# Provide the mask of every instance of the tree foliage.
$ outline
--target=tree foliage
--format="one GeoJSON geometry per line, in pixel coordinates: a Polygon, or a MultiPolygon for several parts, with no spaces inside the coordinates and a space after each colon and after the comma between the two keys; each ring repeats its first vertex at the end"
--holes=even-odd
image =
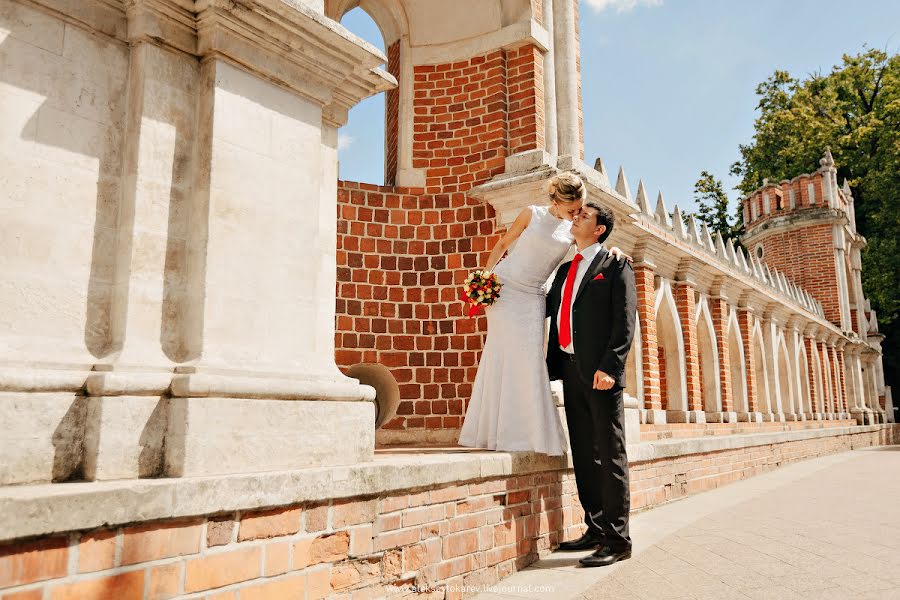
{"type": "Polygon", "coordinates": [[[777,181],[815,170],[825,149],[830,147],[838,170],[838,181],[848,178],[855,200],[857,228],[869,243],[863,251],[863,287],[878,315],[881,332],[885,334],[885,371],[890,380],[896,376],[900,351],[900,294],[896,291],[900,280],[900,125],[900,55],[867,48],[856,56],[844,55],[842,62],[826,74],[816,73],[799,80],[785,71],[777,71],[757,88],[759,116],[755,122],[755,136],[750,144],[740,146],[741,159],[732,166],[731,173],[742,178],[738,188],[746,194],[761,186],[764,178],[777,181]]]}
{"type": "Polygon", "coordinates": [[[717,231],[725,238],[734,238],[737,243],[737,237],[740,232],[742,222],[739,215],[735,218],[729,215],[729,200],[721,181],[713,176],[710,172],[703,170],[694,187],[694,199],[698,206],[697,218],[706,223],[714,235],[717,231]]]}

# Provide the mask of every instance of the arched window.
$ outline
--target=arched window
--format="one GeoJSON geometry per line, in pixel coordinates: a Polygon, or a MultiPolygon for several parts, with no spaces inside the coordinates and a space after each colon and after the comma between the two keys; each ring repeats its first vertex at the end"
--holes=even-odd
{"type": "MultiPolygon", "coordinates": [[[[387,175],[385,159],[388,95],[392,92],[383,92],[364,100],[350,110],[348,123],[339,130],[338,139],[339,179],[381,185],[393,183],[387,175]]],[[[346,13],[341,20],[341,25],[387,54],[382,32],[370,15],[361,8],[357,7],[346,13]]]]}

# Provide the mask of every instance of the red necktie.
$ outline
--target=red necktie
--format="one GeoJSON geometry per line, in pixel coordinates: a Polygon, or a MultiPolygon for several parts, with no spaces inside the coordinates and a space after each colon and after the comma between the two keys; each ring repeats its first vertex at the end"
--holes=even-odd
{"type": "Polygon", "coordinates": [[[574,284],[577,272],[578,266],[583,257],[579,252],[574,257],[568,271],[564,287],[560,319],[559,336],[559,343],[562,348],[568,347],[571,342],[570,320],[571,306],[574,284]]]}

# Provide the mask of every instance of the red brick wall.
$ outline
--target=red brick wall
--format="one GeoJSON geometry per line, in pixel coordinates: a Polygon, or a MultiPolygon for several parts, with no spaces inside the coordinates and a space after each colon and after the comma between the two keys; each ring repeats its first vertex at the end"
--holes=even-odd
{"type": "Polygon", "coordinates": [[[669,409],[669,404],[667,380],[667,364],[665,347],[660,344],[657,348],[657,360],[659,371],[659,386],[662,409],[667,410],[669,409]]]}
{"type": "Polygon", "coordinates": [[[675,300],[682,331],[685,359],[685,374],[687,394],[687,410],[703,410],[702,395],[702,374],[700,370],[700,363],[695,312],[694,289],[689,285],[682,283],[677,283],[673,286],[675,300]]]}
{"type": "Polygon", "coordinates": [[[507,52],[507,65],[509,148],[509,154],[545,147],[543,64],[543,54],[536,46],[529,45],[507,52]]]}
{"type": "Polygon", "coordinates": [[[731,361],[727,330],[728,330],[729,307],[724,297],[713,297],[709,299],[711,315],[716,342],[719,365],[718,379],[723,412],[730,412],[735,410],[731,377],[731,361]]]}
{"type": "Polygon", "coordinates": [[[738,310],[738,321],[744,346],[744,358],[745,364],[747,404],[749,412],[756,412],[760,409],[758,407],[757,384],[758,380],[757,375],[763,375],[756,373],[754,360],[755,342],[752,332],[754,321],[752,313],[747,310],[738,310]]]}
{"type": "MultiPolygon", "coordinates": [[[[379,362],[390,368],[400,387],[401,401],[397,417],[384,426],[392,430],[452,430],[460,427],[486,332],[485,318],[470,320],[464,317],[458,289],[467,271],[483,265],[499,234],[492,208],[466,196],[469,189],[503,171],[507,155],[544,146],[542,54],[529,44],[519,49],[499,50],[454,63],[413,67],[413,168],[425,170],[425,188],[406,188],[339,182],[338,215],[336,362],[343,369],[359,362],[379,362]]],[[[396,148],[396,101],[388,96],[388,143],[396,148]]],[[[399,51],[391,45],[388,62],[399,70],[399,51]]],[[[388,170],[396,168],[396,155],[388,154],[388,170]]]]}
{"type": "Polygon", "coordinates": [[[832,225],[828,223],[780,233],[776,232],[769,235],[761,242],[764,254],[763,261],[772,268],[776,268],[822,303],[825,316],[828,320],[836,324],[840,324],[840,299],[836,277],[836,271],[832,225]]]}
{"type": "Polygon", "coordinates": [[[642,382],[644,398],[644,408],[649,409],[661,409],[661,392],[659,387],[660,365],[658,357],[656,326],[654,311],[655,292],[653,271],[648,265],[635,265],[635,278],[638,316],[640,327],[641,340],[642,382]]]}
{"type": "Polygon", "coordinates": [[[458,299],[461,282],[467,272],[484,263],[496,239],[492,209],[459,193],[434,196],[422,194],[420,189],[388,188],[340,181],[338,199],[336,362],[343,369],[359,362],[380,363],[388,367],[400,386],[401,401],[397,417],[384,426],[388,429],[458,429],[470,394],[486,329],[485,317],[470,319],[463,316],[463,305],[458,299]]]}

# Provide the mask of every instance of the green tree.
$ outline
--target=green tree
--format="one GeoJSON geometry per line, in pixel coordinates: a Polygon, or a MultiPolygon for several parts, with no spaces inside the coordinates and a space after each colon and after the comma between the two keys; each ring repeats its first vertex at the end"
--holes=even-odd
{"type": "Polygon", "coordinates": [[[844,55],[842,62],[826,74],[817,73],[800,80],[783,71],[777,71],[757,88],[759,116],[755,122],[755,135],[750,144],[740,146],[741,159],[732,166],[731,173],[742,178],[738,188],[746,194],[760,187],[764,178],[777,181],[815,170],[825,148],[830,147],[836,163],[839,181],[848,178],[855,200],[857,228],[869,243],[863,252],[863,287],[878,315],[881,332],[888,336],[884,343],[886,376],[893,382],[900,367],[900,295],[896,292],[900,277],[900,122],[900,55],[867,48],[857,56],[844,55]]]}
{"type": "Polygon", "coordinates": [[[729,216],[729,199],[724,190],[722,182],[704,169],[694,186],[694,199],[698,206],[697,217],[701,221],[706,222],[713,234],[717,232],[725,238],[737,238],[741,221],[739,216],[736,221],[732,222],[732,217],[729,216]]]}

